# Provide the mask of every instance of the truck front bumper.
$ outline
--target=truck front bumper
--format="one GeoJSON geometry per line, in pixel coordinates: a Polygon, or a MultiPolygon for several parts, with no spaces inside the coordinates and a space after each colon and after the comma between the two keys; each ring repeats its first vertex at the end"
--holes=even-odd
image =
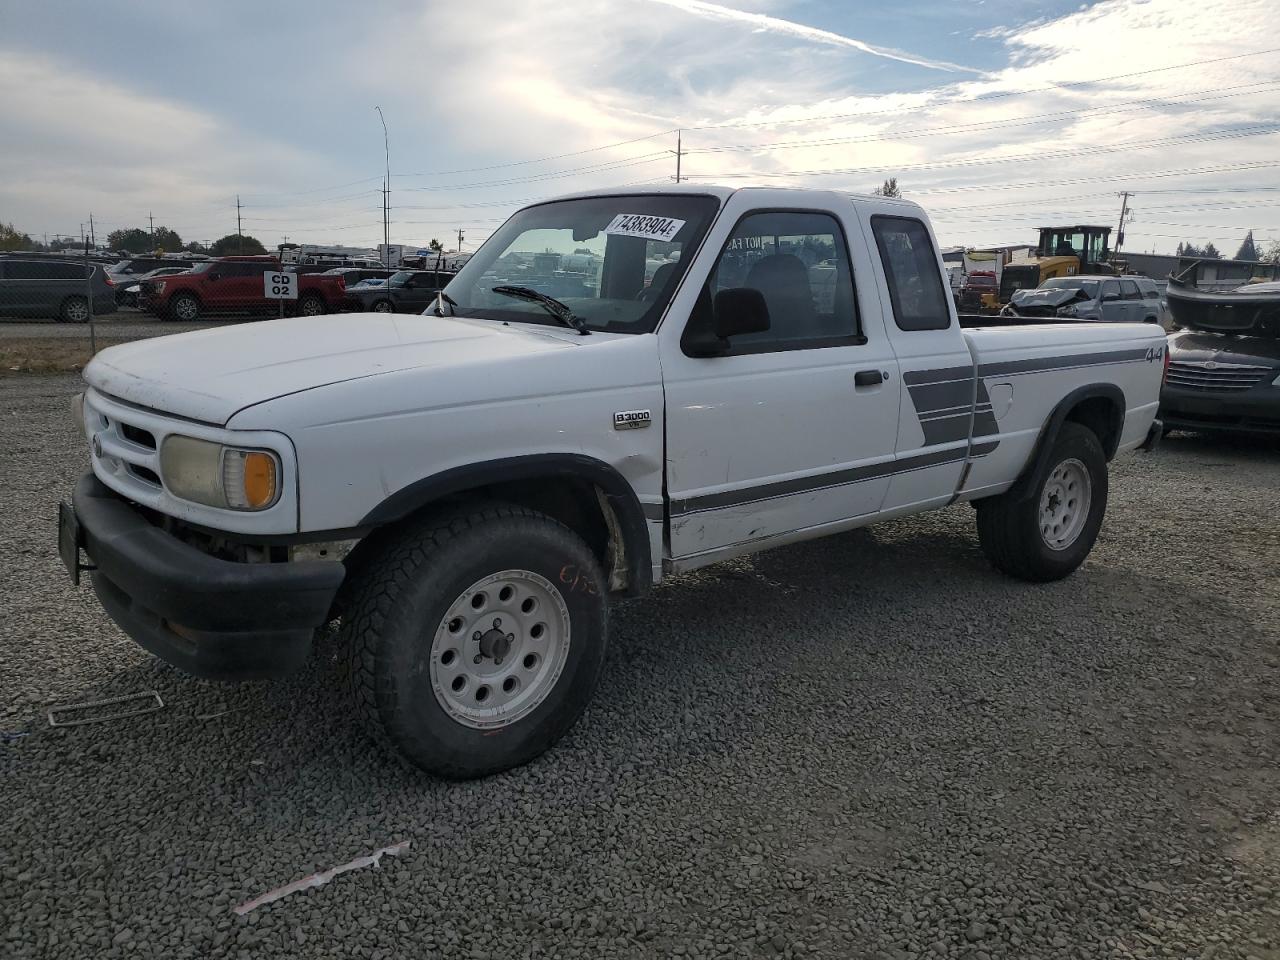
{"type": "Polygon", "coordinates": [[[1263,385],[1237,393],[1222,393],[1182,389],[1166,384],[1162,391],[1159,413],[1168,429],[1236,433],[1280,434],[1280,387],[1263,385]]]}
{"type": "Polygon", "coordinates": [[[247,680],[285,675],[298,669],[310,656],[315,628],[326,623],[345,572],[341,562],[316,560],[282,563],[239,563],[212,557],[154,525],[134,506],[89,474],[76,484],[71,505],[63,504],[59,517],[59,550],[76,583],[81,569],[90,569],[94,590],[107,613],[129,635],[152,654],[197,677],[219,680],[247,680]],[[80,564],[80,550],[89,556],[89,566],[80,564]]]}

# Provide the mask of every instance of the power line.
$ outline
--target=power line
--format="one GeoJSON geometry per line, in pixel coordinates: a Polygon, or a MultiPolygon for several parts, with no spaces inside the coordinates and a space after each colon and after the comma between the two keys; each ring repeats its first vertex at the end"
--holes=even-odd
{"type": "Polygon", "coordinates": [[[583,167],[507,179],[435,186],[410,187],[406,189],[424,192],[444,192],[537,182],[590,173],[604,172],[631,167],[666,159],[670,154],[665,150],[639,157],[624,159],[583,167]]]}
{"type": "MultiPolygon", "coordinates": [[[[1013,90],[962,98],[953,98],[920,104],[916,109],[933,109],[945,106],[989,101],[1056,91],[1062,89],[1083,87],[1157,73],[1260,56],[1280,52],[1280,48],[1270,48],[1264,50],[1194,61],[1088,80],[1063,82],[1038,88],[1013,90]]],[[[696,126],[685,125],[684,129],[693,131],[778,125],[853,118],[857,117],[901,114],[902,108],[854,113],[819,115],[780,120],[742,121],[696,126]]]]}
{"type": "Polygon", "coordinates": [[[893,131],[887,134],[870,134],[847,137],[836,137],[807,140],[721,145],[685,150],[685,154],[708,154],[730,152],[743,152],[828,146],[851,143],[890,142],[895,140],[973,132],[979,132],[1016,126],[1029,126],[1072,116],[1095,115],[1108,115],[1153,110],[1163,106],[1215,101],[1240,96],[1244,89],[1258,92],[1257,88],[1269,89],[1280,86],[1280,81],[1270,80],[1221,88],[1215,88],[1205,92],[1228,90],[1235,92],[1212,96],[1198,96],[1163,100],[1159,103],[1144,103],[1136,105],[1089,107],[1018,117],[893,131]]]}
{"type": "Polygon", "coordinates": [[[573,157],[655,139],[676,132],[673,128],[644,136],[571,152],[531,159],[477,167],[440,171],[432,171],[409,174],[395,174],[394,176],[407,178],[418,177],[443,176],[463,173],[480,172],[534,164],[573,157]]]}
{"type": "Polygon", "coordinates": [[[960,167],[990,166],[999,164],[1103,155],[1177,145],[1239,139],[1267,135],[1280,131],[1280,123],[1271,122],[1218,133],[1201,133],[1158,139],[1150,139],[1140,143],[1105,147],[1090,147],[1072,150],[987,158],[975,157],[910,164],[889,164],[852,168],[838,168],[780,172],[750,172],[719,174],[692,174],[685,177],[703,179],[739,179],[826,176],[892,172],[919,171],[960,167]]]}

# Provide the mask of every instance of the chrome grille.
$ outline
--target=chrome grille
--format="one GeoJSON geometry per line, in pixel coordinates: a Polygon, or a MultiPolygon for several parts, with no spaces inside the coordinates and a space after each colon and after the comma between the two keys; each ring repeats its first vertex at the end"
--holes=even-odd
{"type": "Polygon", "coordinates": [[[1204,391],[1236,392],[1250,389],[1262,382],[1267,376],[1276,373],[1270,367],[1208,361],[1174,361],[1170,362],[1167,377],[1167,384],[1183,388],[1204,391]]]}
{"type": "Polygon", "coordinates": [[[111,486],[132,499],[154,507],[164,492],[159,474],[158,446],[154,423],[142,423],[154,418],[90,391],[86,394],[84,407],[86,431],[91,439],[91,456],[100,477],[111,486]]]}

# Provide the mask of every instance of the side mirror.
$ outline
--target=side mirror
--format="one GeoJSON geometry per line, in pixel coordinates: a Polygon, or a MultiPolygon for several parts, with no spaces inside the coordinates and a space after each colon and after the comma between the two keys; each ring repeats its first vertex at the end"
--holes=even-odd
{"type": "Polygon", "coordinates": [[[716,294],[713,302],[714,330],[716,336],[726,340],[734,336],[767,331],[771,327],[767,302],[759,290],[744,287],[721,290],[716,294]]]}

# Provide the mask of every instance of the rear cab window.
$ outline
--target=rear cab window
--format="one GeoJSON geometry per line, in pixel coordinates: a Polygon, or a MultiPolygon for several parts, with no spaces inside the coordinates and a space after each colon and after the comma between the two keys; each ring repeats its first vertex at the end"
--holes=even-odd
{"type": "Polygon", "coordinates": [[[936,255],[927,230],[920,220],[907,217],[877,215],[872,217],[871,223],[889,291],[896,324],[903,331],[946,330],[951,324],[949,297],[944,289],[936,255]]]}

